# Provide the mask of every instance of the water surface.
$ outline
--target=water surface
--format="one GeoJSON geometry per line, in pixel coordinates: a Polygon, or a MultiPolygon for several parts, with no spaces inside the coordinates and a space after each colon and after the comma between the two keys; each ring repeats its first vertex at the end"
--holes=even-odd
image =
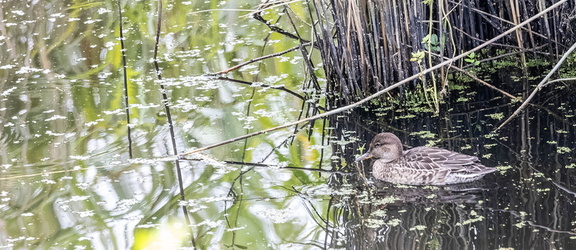
{"type": "MultiPolygon", "coordinates": [[[[576,193],[575,164],[574,97],[554,88],[534,102],[538,104],[495,135],[490,133],[516,106],[495,93],[471,83],[462,83],[466,88],[452,88],[439,115],[422,105],[406,102],[404,108],[385,106],[367,115],[363,108],[306,127],[283,129],[202,152],[180,162],[185,200],[181,200],[169,129],[161,97],[160,83],[166,86],[175,127],[178,152],[184,152],[251,132],[276,126],[319,111],[311,107],[323,104],[318,100],[305,103],[292,93],[277,89],[281,86],[303,96],[316,94],[306,87],[307,79],[301,54],[297,51],[243,67],[225,76],[256,84],[251,85],[216,79],[204,74],[222,71],[252,58],[293,48],[298,42],[268,32],[268,28],[246,15],[257,6],[250,1],[165,3],[159,58],[163,79],[158,79],[152,63],[157,5],[152,0],[123,4],[131,121],[126,121],[116,2],[78,3],[9,1],[0,8],[3,16],[0,48],[0,94],[0,247],[10,249],[35,248],[122,249],[131,247],[172,248],[194,246],[203,249],[249,248],[254,249],[379,248],[386,249],[549,249],[568,249],[576,243],[575,197],[576,193]],[[374,134],[384,131],[396,132],[407,146],[433,145],[479,156],[483,163],[500,171],[470,185],[443,187],[413,187],[361,182],[352,161],[374,134]],[[128,156],[127,126],[131,127],[134,158],[128,156]],[[182,207],[189,213],[189,226],[182,207]]],[[[283,11],[279,8],[270,10],[269,15],[283,11]]],[[[308,19],[302,14],[302,26],[308,19]]],[[[297,4],[292,9],[305,8],[297,4]]]]}

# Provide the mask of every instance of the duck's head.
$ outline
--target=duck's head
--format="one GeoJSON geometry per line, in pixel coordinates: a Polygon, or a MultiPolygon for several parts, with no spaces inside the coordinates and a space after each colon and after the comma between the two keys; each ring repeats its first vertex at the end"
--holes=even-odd
{"type": "Polygon", "coordinates": [[[355,160],[358,161],[370,158],[378,158],[379,160],[383,160],[387,162],[390,162],[399,158],[403,156],[403,149],[402,144],[399,138],[395,135],[391,133],[378,133],[373,139],[370,144],[368,152],[355,160]]]}

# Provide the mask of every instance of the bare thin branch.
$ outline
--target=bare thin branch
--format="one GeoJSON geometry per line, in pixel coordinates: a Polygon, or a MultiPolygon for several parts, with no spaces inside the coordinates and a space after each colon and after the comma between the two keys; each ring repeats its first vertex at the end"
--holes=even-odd
{"type": "Polygon", "coordinates": [[[125,109],[127,124],[127,132],[128,142],[129,156],[131,160],[133,157],[132,141],[131,134],[130,113],[129,98],[127,72],[126,52],[125,49],[123,31],[122,9],[121,5],[120,0],[117,0],[118,13],[119,17],[119,31],[121,50],[123,73],[124,95],[125,109]]]}
{"type": "Polygon", "coordinates": [[[245,62],[239,64],[228,69],[220,71],[219,72],[206,74],[206,75],[211,76],[224,74],[237,69],[246,65],[259,61],[269,58],[270,58],[278,56],[297,50],[302,46],[308,46],[312,43],[308,42],[303,44],[284,51],[279,52],[260,57],[251,59],[245,62]]]}
{"type": "MultiPolygon", "coordinates": [[[[160,84],[162,97],[163,98],[162,102],[164,106],[168,122],[170,135],[171,135],[171,141],[174,155],[177,155],[178,153],[176,141],[176,137],[168,98],[164,84],[160,84]]],[[[156,31],[155,44],[154,48],[153,61],[157,77],[160,80],[162,80],[162,76],[157,57],[158,53],[159,43],[160,39],[162,16],[162,0],[158,0],[158,15],[156,31]]],[[[184,185],[180,163],[178,159],[174,161],[176,168],[177,178],[181,201],[186,201],[184,185]]],[[[188,211],[186,205],[181,206],[185,219],[188,228],[192,229],[190,215],[188,211]]],[[[192,246],[196,247],[195,237],[193,233],[191,233],[191,240],[192,246]]]]}

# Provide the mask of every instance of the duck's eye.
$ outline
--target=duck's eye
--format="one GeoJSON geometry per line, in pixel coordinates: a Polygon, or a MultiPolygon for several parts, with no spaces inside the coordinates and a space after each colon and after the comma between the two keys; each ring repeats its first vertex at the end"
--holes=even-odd
{"type": "Polygon", "coordinates": [[[382,145],[382,143],[378,142],[376,143],[375,144],[376,148],[377,147],[382,145]]]}

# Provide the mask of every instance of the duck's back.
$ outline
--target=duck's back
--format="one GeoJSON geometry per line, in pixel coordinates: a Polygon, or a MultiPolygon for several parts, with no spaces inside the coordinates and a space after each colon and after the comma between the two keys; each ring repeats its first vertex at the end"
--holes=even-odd
{"type": "Polygon", "coordinates": [[[432,147],[415,147],[415,148],[408,150],[404,152],[404,158],[406,162],[412,163],[418,163],[422,165],[427,165],[429,166],[424,168],[440,168],[440,167],[452,169],[453,168],[459,169],[466,168],[468,166],[480,164],[477,157],[459,153],[451,151],[444,149],[432,147]]]}
{"type": "Polygon", "coordinates": [[[479,163],[478,157],[463,154],[439,148],[425,147],[417,147],[412,149],[405,151],[403,157],[397,160],[388,163],[376,161],[374,166],[376,171],[375,174],[380,175],[381,179],[392,183],[416,185],[442,185],[469,182],[479,179],[484,175],[495,171],[495,169],[486,167],[479,163]]]}

